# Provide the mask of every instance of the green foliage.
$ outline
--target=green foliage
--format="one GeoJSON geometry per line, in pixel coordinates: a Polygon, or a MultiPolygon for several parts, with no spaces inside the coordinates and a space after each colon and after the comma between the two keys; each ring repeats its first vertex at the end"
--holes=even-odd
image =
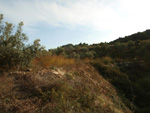
{"type": "Polygon", "coordinates": [[[150,59],[150,41],[143,41],[145,42],[141,42],[141,46],[140,47],[137,51],[137,54],[144,60],[148,67],[150,67],[150,62],[149,57],[150,59]]]}
{"type": "Polygon", "coordinates": [[[30,45],[26,46],[25,43],[28,39],[28,37],[23,32],[22,25],[23,27],[23,22],[21,22],[19,23],[17,28],[15,32],[14,29],[13,23],[3,22],[3,16],[1,13],[0,18],[0,69],[3,70],[9,70],[9,69],[18,67],[22,68],[26,66],[29,66],[30,62],[31,59],[38,54],[43,50],[44,50],[44,47],[41,46],[39,42],[40,40],[38,39],[34,41],[33,45],[30,45]]]}
{"type": "Polygon", "coordinates": [[[115,42],[125,43],[129,41],[133,41],[144,40],[149,40],[150,38],[149,39],[150,34],[150,30],[147,30],[143,32],[140,32],[133,34],[129,36],[123,37],[125,38],[120,38],[113,41],[110,43],[117,43],[115,42]]]}
{"type": "MultiPolygon", "coordinates": [[[[127,74],[128,74],[129,80],[130,78],[131,84],[133,89],[134,97],[133,103],[136,107],[135,111],[141,113],[145,113],[149,111],[150,110],[148,106],[150,105],[149,96],[150,98],[150,88],[149,79],[150,81],[149,72],[150,74],[149,68],[146,68],[148,67],[144,65],[140,62],[136,61],[137,62],[132,62],[128,65],[124,65],[120,66],[124,68],[120,70],[123,71],[127,74]]],[[[127,94],[125,95],[129,96],[126,98],[130,98],[131,97],[127,94]]]]}
{"type": "Polygon", "coordinates": [[[23,56],[23,52],[14,48],[8,47],[1,47],[0,50],[0,61],[1,65],[0,63],[0,69],[4,70],[7,69],[5,70],[9,69],[13,68],[11,67],[17,68],[17,66],[22,65],[23,60],[24,62],[23,56]]]}
{"type": "Polygon", "coordinates": [[[112,62],[112,58],[108,57],[104,57],[100,59],[101,61],[102,62],[107,65],[111,64],[112,62]]]}
{"type": "Polygon", "coordinates": [[[128,78],[126,74],[121,72],[118,68],[111,67],[110,65],[106,65],[100,61],[98,62],[93,61],[92,64],[99,72],[101,75],[115,86],[118,92],[120,97],[121,97],[123,101],[126,105],[127,106],[131,109],[132,109],[132,103],[129,101],[132,101],[133,96],[132,93],[133,93],[132,91],[132,87],[128,78]]]}
{"type": "Polygon", "coordinates": [[[86,52],[84,58],[94,58],[94,56],[92,52],[86,52]]]}
{"type": "Polygon", "coordinates": [[[118,92],[118,94],[126,105],[127,106],[134,111],[140,113],[145,113],[149,111],[150,110],[149,107],[150,103],[149,101],[150,93],[150,88],[149,79],[150,81],[149,72],[150,74],[149,68],[148,68],[140,62],[136,61],[132,62],[122,61],[114,61],[114,64],[111,64],[107,65],[101,60],[96,60],[92,62],[93,66],[98,70],[101,75],[115,86],[118,92]]]}

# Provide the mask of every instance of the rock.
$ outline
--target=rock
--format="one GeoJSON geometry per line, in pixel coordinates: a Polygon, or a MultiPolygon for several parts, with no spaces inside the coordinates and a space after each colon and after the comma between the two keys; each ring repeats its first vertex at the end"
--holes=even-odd
{"type": "Polygon", "coordinates": [[[58,71],[52,70],[52,73],[56,75],[60,74],[57,72],[58,71]]]}

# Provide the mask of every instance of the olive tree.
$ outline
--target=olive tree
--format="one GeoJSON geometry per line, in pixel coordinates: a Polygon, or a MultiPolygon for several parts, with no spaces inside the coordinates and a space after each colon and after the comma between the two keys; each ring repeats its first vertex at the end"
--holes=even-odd
{"type": "Polygon", "coordinates": [[[5,22],[4,23],[3,18],[4,20],[3,15],[2,13],[0,16],[0,69],[8,69],[13,68],[19,66],[28,66],[29,63],[31,59],[44,49],[44,47],[40,45],[40,41],[39,39],[35,40],[33,44],[31,45],[26,45],[25,42],[28,41],[28,38],[25,33],[23,33],[22,25],[23,27],[24,23],[22,22],[21,21],[18,25],[16,31],[14,28],[16,27],[11,23],[5,22]]]}

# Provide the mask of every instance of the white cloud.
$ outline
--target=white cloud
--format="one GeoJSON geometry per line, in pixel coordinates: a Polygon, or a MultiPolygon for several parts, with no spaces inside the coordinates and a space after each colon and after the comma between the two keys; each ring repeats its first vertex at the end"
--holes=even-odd
{"type": "Polygon", "coordinates": [[[95,0],[31,0],[12,0],[9,4],[6,0],[5,2],[0,1],[0,9],[3,14],[8,18],[17,23],[20,21],[24,21],[25,25],[28,26],[32,26],[36,25],[40,23],[45,23],[55,27],[62,27],[60,26],[71,28],[81,25],[89,27],[92,29],[97,30],[103,31],[104,30],[110,30],[114,31],[110,35],[114,36],[118,36],[116,38],[123,35],[128,34],[149,28],[150,28],[150,24],[149,22],[150,18],[149,13],[150,8],[149,6],[150,2],[147,0],[108,0],[95,0]]]}
{"type": "Polygon", "coordinates": [[[70,26],[70,27],[78,25],[82,25],[90,27],[97,29],[107,29],[111,26],[113,26],[113,23],[117,20],[118,16],[114,10],[110,7],[106,5],[102,2],[98,0],[81,0],[71,1],[63,0],[63,2],[58,1],[39,0],[35,0],[31,2],[23,0],[14,0],[17,2],[13,2],[11,5],[6,2],[2,2],[0,6],[0,10],[7,16],[14,21],[17,22],[21,20],[25,22],[26,25],[33,25],[38,23],[39,22],[45,22],[51,25],[55,26],[59,26],[63,25],[70,26]]]}

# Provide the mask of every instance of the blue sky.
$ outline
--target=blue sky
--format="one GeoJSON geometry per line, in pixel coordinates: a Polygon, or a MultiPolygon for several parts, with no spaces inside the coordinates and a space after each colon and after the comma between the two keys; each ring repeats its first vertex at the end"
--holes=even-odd
{"type": "Polygon", "coordinates": [[[29,38],[29,43],[38,38],[41,39],[41,44],[45,46],[47,50],[48,49],[53,48],[70,43],[75,44],[81,43],[79,42],[92,44],[93,43],[108,42],[118,38],[126,36],[139,31],[143,31],[150,28],[150,15],[149,13],[150,9],[149,4],[150,4],[149,0],[0,0],[0,13],[4,14],[5,21],[13,23],[16,25],[21,21],[23,21],[24,25],[23,29],[29,38]]]}

